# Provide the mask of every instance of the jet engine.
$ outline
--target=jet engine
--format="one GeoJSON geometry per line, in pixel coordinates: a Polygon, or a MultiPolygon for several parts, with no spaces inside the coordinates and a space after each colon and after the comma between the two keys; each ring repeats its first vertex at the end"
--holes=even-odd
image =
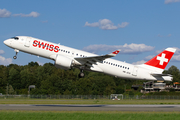
{"type": "Polygon", "coordinates": [[[59,55],[57,55],[55,61],[55,67],[67,70],[71,68],[72,64],[73,59],[72,61],[72,59],[65,56],[59,55]]]}

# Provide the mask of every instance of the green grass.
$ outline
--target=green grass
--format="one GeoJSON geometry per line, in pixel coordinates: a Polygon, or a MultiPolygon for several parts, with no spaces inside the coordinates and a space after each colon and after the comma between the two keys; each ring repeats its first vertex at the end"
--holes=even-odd
{"type": "MultiPolygon", "coordinates": [[[[51,120],[100,120],[144,120],[142,119],[149,120],[168,120],[172,119],[175,120],[179,120],[180,118],[180,112],[132,112],[112,111],[89,111],[85,112],[79,111],[17,111],[4,110],[0,111],[0,120],[51,120]]],[[[116,101],[104,99],[92,100],[80,100],[82,99],[76,100],[72,100],[52,99],[0,99],[0,104],[180,104],[180,100],[124,100],[116,101]]]]}
{"type": "Polygon", "coordinates": [[[180,116],[179,112],[162,112],[164,113],[158,112],[159,113],[151,112],[69,112],[71,111],[63,112],[54,112],[32,111],[0,111],[0,120],[144,120],[142,119],[149,120],[171,120],[169,119],[175,120],[179,120],[180,116]]]}
{"type": "Polygon", "coordinates": [[[73,99],[71,100],[67,99],[61,100],[63,99],[14,99],[10,98],[12,99],[0,99],[0,104],[180,104],[180,100],[152,100],[154,99],[150,100],[149,99],[147,100],[123,100],[117,101],[117,100],[115,101],[106,99],[90,100],[80,100],[82,99],[76,100],[78,99],[74,100],[73,99]]]}

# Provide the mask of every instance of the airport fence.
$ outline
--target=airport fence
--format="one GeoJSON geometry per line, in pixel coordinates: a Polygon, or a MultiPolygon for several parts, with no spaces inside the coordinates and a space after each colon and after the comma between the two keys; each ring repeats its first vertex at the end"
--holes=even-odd
{"type": "MultiPolygon", "coordinates": [[[[8,99],[12,98],[17,99],[116,99],[114,98],[113,98],[109,95],[0,95],[0,99],[8,99]]],[[[116,97],[120,100],[126,100],[131,99],[129,100],[138,99],[165,99],[174,100],[172,99],[180,100],[180,95],[178,96],[179,95],[174,96],[168,95],[151,95],[147,96],[143,95],[132,95],[134,96],[128,95],[124,95],[122,96],[121,96],[116,97]]]]}

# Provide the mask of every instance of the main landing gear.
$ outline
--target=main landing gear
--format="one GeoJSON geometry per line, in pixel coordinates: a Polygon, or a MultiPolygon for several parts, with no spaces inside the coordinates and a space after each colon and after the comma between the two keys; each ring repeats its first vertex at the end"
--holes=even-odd
{"type": "Polygon", "coordinates": [[[14,57],[13,55],[13,59],[17,59],[17,55],[19,51],[19,50],[15,49],[14,51],[16,52],[16,54],[14,57]]]}
{"type": "Polygon", "coordinates": [[[79,78],[83,78],[85,75],[83,72],[82,68],[80,71],[81,71],[79,74],[79,78]]]}

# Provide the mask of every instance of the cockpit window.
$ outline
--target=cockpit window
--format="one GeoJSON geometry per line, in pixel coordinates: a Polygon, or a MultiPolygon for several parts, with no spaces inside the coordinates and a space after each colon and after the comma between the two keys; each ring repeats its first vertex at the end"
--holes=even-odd
{"type": "Polygon", "coordinates": [[[17,37],[12,37],[12,39],[19,40],[19,38],[17,37]]]}

